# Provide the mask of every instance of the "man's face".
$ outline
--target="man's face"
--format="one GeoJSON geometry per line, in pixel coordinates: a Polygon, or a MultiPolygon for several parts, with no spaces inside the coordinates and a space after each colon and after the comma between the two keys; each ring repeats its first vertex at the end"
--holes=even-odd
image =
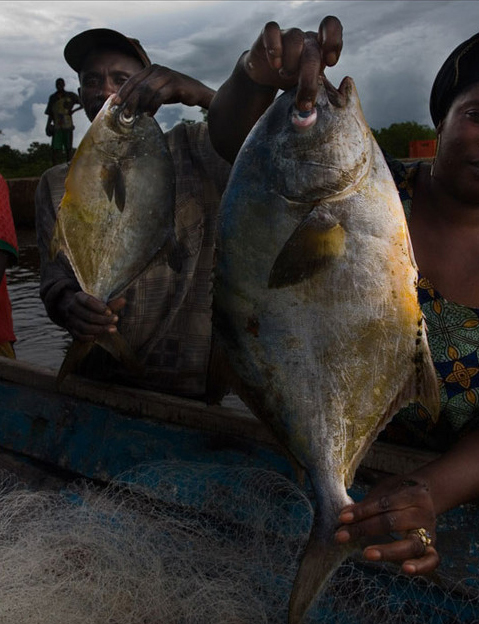
{"type": "Polygon", "coordinates": [[[63,91],[65,86],[65,84],[64,80],[60,79],[56,81],[56,87],[57,91],[63,91]]]}
{"type": "Polygon", "coordinates": [[[117,92],[129,78],[143,69],[142,63],[134,57],[115,50],[103,50],[101,51],[92,51],[86,59],[79,75],[80,81],[79,95],[88,118],[92,121],[110,95],[117,92]]]}

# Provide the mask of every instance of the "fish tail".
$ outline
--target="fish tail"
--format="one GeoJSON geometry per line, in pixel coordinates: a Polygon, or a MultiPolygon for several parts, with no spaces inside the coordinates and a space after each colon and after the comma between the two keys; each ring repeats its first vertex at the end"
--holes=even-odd
{"type": "Polygon", "coordinates": [[[74,340],[68,350],[58,373],[56,381],[57,387],[60,387],[66,376],[76,372],[81,361],[88,355],[95,344],[100,346],[117,360],[131,373],[135,375],[140,375],[144,372],[144,368],[139,362],[136,356],[126,341],[119,332],[98,337],[95,341],[85,342],[74,340]]]}
{"type": "Polygon", "coordinates": [[[59,371],[57,375],[56,382],[57,387],[60,387],[66,376],[75,372],[79,363],[88,355],[95,343],[93,342],[85,342],[77,340],[74,340],[68,349],[59,371]]]}
{"type": "MultiPolygon", "coordinates": [[[[328,582],[342,562],[355,548],[350,545],[339,545],[334,543],[334,533],[337,526],[337,513],[327,514],[327,518],[319,507],[315,513],[309,539],[303,554],[299,568],[295,578],[289,604],[288,624],[300,624],[316,598],[325,588],[328,582]]],[[[345,503],[344,502],[337,506],[339,510],[345,503]]]]}
{"type": "Polygon", "coordinates": [[[117,360],[122,363],[125,368],[132,374],[137,375],[141,375],[144,371],[144,367],[140,362],[130,346],[120,333],[116,331],[117,332],[105,334],[95,340],[96,343],[109,353],[117,360]]]}

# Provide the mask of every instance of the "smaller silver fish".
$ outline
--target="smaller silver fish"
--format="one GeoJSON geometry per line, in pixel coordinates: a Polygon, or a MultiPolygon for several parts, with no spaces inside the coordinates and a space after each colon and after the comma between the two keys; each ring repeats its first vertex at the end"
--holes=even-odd
{"type": "MultiPolygon", "coordinates": [[[[174,231],[175,179],[174,164],[165,137],[154,118],[144,113],[126,116],[122,106],[113,105],[111,96],[105,103],[82,140],[73,157],[65,183],[65,193],[60,205],[51,244],[52,258],[61,251],[66,255],[83,291],[105,302],[120,295],[146,268],[158,253],[164,253],[170,265],[178,272],[181,267],[181,257],[174,231]]],[[[103,336],[95,341],[131,369],[138,371],[140,367],[126,342],[118,333],[103,336]]],[[[94,343],[74,341],[59,372],[58,381],[62,380],[90,350],[94,343]]]]}

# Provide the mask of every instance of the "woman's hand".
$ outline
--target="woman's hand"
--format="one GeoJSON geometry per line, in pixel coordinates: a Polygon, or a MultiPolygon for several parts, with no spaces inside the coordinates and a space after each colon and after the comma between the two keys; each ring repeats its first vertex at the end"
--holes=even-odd
{"type": "Polygon", "coordinates": [[[341,524],[336,533],[336,542],[342,544],[362,538],[371,538],[396,534],[399,538],[392,542],[368,545],[363,552],[365,559],[371,561],[385,561],[401,563],[402,572],[409,575],[422,575],[431,572],[439,565],[440,559],[434,546],[436,538],[436,516],[433,502],[428,483],[423,480],[401,476],[396,476],[384,480],[370,491],[362,501],[345,507],[340,513],[339,520],[341,524]]]}

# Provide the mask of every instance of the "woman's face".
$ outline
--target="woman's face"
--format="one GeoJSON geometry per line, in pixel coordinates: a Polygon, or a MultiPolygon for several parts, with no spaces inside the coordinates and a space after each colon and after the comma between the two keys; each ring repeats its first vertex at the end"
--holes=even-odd
{"type": "Polygon", "coordinates": [[[434,178],[438,180],[447,192],[462,202],[479,204],[479,81],[459,94],[454,100],[446,116],[440,123],[438,127],[438,134],[440,142],[434,169],[434,178]]]}

